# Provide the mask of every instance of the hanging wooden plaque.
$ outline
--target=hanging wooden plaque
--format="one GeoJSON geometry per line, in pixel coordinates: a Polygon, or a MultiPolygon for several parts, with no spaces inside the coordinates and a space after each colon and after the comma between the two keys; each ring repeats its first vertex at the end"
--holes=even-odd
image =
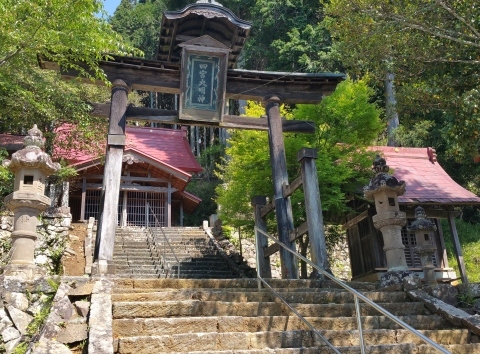
{"type": "Polygon", "coordinates": [[[203,36],[180,44],[183,48],[182,52],[181,69],[181,89],[180,100],[179,119],[185,120],[217,122],[221,121],[225,105],[225,93],[227,62],[230,49],[221,43],[208,36],[203,36]]]}

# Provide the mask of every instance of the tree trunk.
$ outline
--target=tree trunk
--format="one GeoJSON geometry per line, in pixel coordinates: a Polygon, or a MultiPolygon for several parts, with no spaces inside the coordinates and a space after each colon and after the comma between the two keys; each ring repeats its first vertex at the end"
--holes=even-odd
{"type": "Polygon", "coordinates": [[[397,104],[395,96],[394,81],[395,76],[393,72],[389,71],[386,73],[385,84],[385,92],[386,108],[387,130],[388,146],[397,146],[396,142],[393,135],[393,131],[399,126],[399,119],[397,111],[397,104]]]}

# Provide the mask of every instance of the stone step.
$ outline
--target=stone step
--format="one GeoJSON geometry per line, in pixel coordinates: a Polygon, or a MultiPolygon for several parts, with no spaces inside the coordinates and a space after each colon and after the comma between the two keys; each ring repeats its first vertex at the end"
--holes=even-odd
{"type": "MultiPolygon", "coordinates": [[[[252,317],[230,316],[210,316],[207,317],[150,318],[118,319],[113,320],[113,329],[117,336],[121,337],[154,335],[160,333],[167,335],[196,332],[200,329],[205,332],[217,332],[221,333],[232,332],[255,332],[267,329],[272,331],[308,329],[306,325],[296,316],[262,316],[252,317]]],[[[307,317],[306,319],[316,328],[326,330],[352,331],[358,329],[356,317],[307,317]]],[[[399,317],[408,324],[419,330],[428,330],[443,329],[452,327],[444,319],[439,316],[416,315],[399,317]]],[[[402,329],[385,316],[367,316],[362,318],[362,326],[363,330],[382,329],[402,329]]]]}
{"type": "MultiPolygon", "coordinates": [[[[173,289],[185,289],[189,288],[198,289],[202,288],[213,289],[221,289],[227,291],[234,289],[241,289],[241,291],[248,291],[249,288],[257,292],[258,286],[257,280],[253,278],[240,278],[242,279],[222,280],[191,280],[178,280],[170,279],[160,280],[136,279],[132,281],[115,281],[115,289],[127,289],[131,288],[142,289],[162,289],[168,288],[173,289]]],[[[291,291],[310,291],[314,292],[323,291],[327,289],[338,291],[345,291],[334,287],[327,281],[323,283],[317,280],[301,279],[294,280],[278,279],[267,279],[268,283],[276,290],[291,291]]],[[[363,292],[376,290],[376,284],[360,282],[345,282],[345,284],[355,289],[363,292]]]]}
{"type": "MultiPolygon", "coordinates": [[[[301,347],[299,348],[280,348],[271,349],[265,348],[261,349],[241,350],[227,350],[223,351],[209,350],[208,354],[316,354],[320,353],[325,354],[331,354],[335,353],[333,350],[327,347],[301,347]]],[[[424,345],[417,346],[409,343],[410,344],[396,344],[386,345],[366,346],[366,352],[370,354],[433,354],[438,351],[432,351],[433,349],[424,345]]],[[[467,354],[480,353],[480,344],[470,344],[458,345],[445,345],[443,346],[453,354],[467,354]]],[[[344,354],[358,354],[362,350],[357,346],[351,346],[349,347],[338,347],[337,350],[344,354]]],[[[205,351],[189,351],[188,354],[205,354],[205,351]]],[[[170,354],[185,354],[185,352],[170,352],[170,354]]],[[[118,341],[116,343],[118,346],[118,341]]]]}
{"type": "MultiPolygon", "coordinates": [[[[292,331],[242,332],[229,332],[225,333],[211,332],[129,337],[118,338],[117,353],[132,353],[141,354],[201,351],[208,352],[219,350],[239,350],[310,347],[325,347],[325,342],[310,331],[300,330],[292,331]]],[[[365,345],[371,345],[410,344],[421,345],[420,339],[405,330],[367,330],[363,333],[365,345]]],[[[421,332],[439,344],[466,344],[468,337],[468,330],[426,330],[421,332]]],[[[335,331],[323,330],[319,332],[333,345],[337,347],[354,346],[359,346],[358,331],[335,331]]]]}
{"type": "MultiPolygon", "coordinates": [[[[117,302],[113,304],[113,318],[144,318],[161,317],[184,316],[202,316],[223,315],[252,317],[257,316],[274,316],[291,315],[291,310],[281,303],[269,302],[255,302],[237,303],[218,301],[182,300],[184,301],[146,301],[141,303],[137,302],[117,302]]],[[[349,304],[291,304],[303,317],[330,317],[355,316],[355,305],[349,304]]],[[[386,303],[381,306],[394,315],[420,315],[425,314],[425,309],[422,303],[386,303]]],[[[360,304],[362,316],[379,315],[378,311],[365,304],[360,304]]]]}
{"type": "MultiPolygon", "coordinates": [[[[233,301],[237,302],[262,301],[275,301],[275,295],[269,291],[255,292],[233,291],[228,292],[217,290],[200,289],[198,290],[164,291],[159,291],[143,293],[134,293],[113,295],[114,301],[163,301],[186,300],[192,299],[206,301],[233,301]]],[[[322,304],[337,303],[352,303],[354,300],[352,294],[345,292],[338,292],[326,290],[322,292],[290,292],[281,295],[289,302],[296,303],[322,304]]],[[[404,302],[409,301],[404,292],[394,292],[390,293],[380,292],[365,293],[366,297],[375,302],[380,303],[404,302]]]]}
{"type": "Polygon", "coordinates": [[[128,265],[143,264],[147,265],[148,264],[152,265],[155,264],[161,264],[161,262],[157,260],[154,260],[150,258],[141,258],[121,257],[115,257],[114,255],[113,260],[113,264],[121,266],[124,265],[128,265]]]}

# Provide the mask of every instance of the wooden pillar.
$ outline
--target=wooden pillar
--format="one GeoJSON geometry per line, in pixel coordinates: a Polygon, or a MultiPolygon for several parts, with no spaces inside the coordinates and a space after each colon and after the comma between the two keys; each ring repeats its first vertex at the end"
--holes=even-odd
{"type": "Polygon", "coordinates": [[[167,220],[166,218],[167,227],[171,227],[172,225],[172,207],[171,209],[172,201],[172,193],[171,182],[168,182],[167,202],[166,216],[167,220]]]}
{"type": "MultiPolygon", "coordinates": [[[[263,278],[271,278],[271,272],[270,257],[265,257],[264,251],[268,246],[268,238],[264,235],[259,232],[255,232],[255,241],[257,257],[257,271],[259,275],[263,278]]],[[[267,230],[266,219],[261,217],[261,208],[266,205],[266,197],[262,196],[254,196],[251,201],[254,210],[255,226],[259,229],[266,232],[267,230]]]]}
{"type": "Polygon", "coordinates": [[[326,245],[324,227],[319,187],[317,172],[315,161],[317,157],[317,149],[303,148],[298,153],[297,157],[301,165],[302,177],[307,221],[312,261],[313,263],[324,270],[328,270],[329,268],[326,249],[326,245]]]}
{"type": "Polygon", "coordinates": [[[463,284],[468,284],[468,279],[467,275],[464,261],[461,247],[455,222],[455,217],[453,211],[449,210],[448,213],[448,218],[449,226],[452,237],[454,249],[455,254],[460,272],[461,279],[463,284]]]}
{"type": "Polygon", "coordinates": [[[82,186],[81,203],[80,220],[85,220],[85,215],[86,197],[86,179],[84,176],[82,179],[82,186]]]}
{"type": "Polygon", "coordinates": [[[114,245],[116,224],[118,208],[120,183],[125,136],[127,97],[130,89],[127,83],[121,80],[115,80],[112,85],[111,106],[110,110],[106,157],[102,190],[99,221],[95,251],[95,258],[98,266],[97,270],[99,274],[114,273],[113,269],[109,268],[113,255],[113,249],[114,245]]]}
{"type": "MultiPolygon", "coordinates": [[[[279,240],[292,250],[295,250],[295,243],[289,241],[289,234],[293,227],[293,219],[290,198],[283,198],[283,186],[289,184],[287,169],[282,124],[280,112],[280,98],[276,96],[269,96],[264,99],[266,106],[266,111],[268,119],[269,130],[268,130],[270,150],[270,158],[272,169],[274,188],[275,207],[279,240]]],[[[281,247],[280,250],[280,255],[282,274],[282,278],[289,279],[298,279],[298,269],[297,262],[294,255],[281,247]]]]}

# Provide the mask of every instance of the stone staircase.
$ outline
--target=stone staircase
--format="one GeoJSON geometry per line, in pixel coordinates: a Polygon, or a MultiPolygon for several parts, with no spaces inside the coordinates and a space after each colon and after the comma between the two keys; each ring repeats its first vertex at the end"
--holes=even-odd
{"type": "MultiPolygon", "coordinates": [[[[112,298],[114,346],[115,353],[136,354],[170,353],[253,354],[268,353],[287,354],[334,353],[284,305],[267,290],[258,291],[256,279],[204,279],[116,279],[112,298]]],[[[276,279],[268,282],[278,291],[330,341],[342,353],[360,353],[354,303],[352,295],[330,282],[320,283],[308,280],[286,280],[276,279]]],[[[469,354],[480,353],[480,343],[470,343],[479,337],[472,337],[468,329],[454,328],[440,316],[430,313],[421,302],[410,302],[405,292],[379,292],[372,283],[347,283],[453,353],[458,354],[469,354]]],[[[361,304],[362,319],[367,353],[437,353],[437,351],[365,304],[361,304]]]]}
{"type": "Polygon", "coordinates": [[[161,230],[153,228],[153,236],[144,228],[130,228],[117,228],[116,235],[113,260],[116,268],[116,275],[125,278],[177,278],[211,278],[218,279],[238,277],[229,264],[202,229],[189,227],[162,228],[171,247],[166,242],[161,230]],[[174,252],[180,264],[175,260],[174,252]]]}

